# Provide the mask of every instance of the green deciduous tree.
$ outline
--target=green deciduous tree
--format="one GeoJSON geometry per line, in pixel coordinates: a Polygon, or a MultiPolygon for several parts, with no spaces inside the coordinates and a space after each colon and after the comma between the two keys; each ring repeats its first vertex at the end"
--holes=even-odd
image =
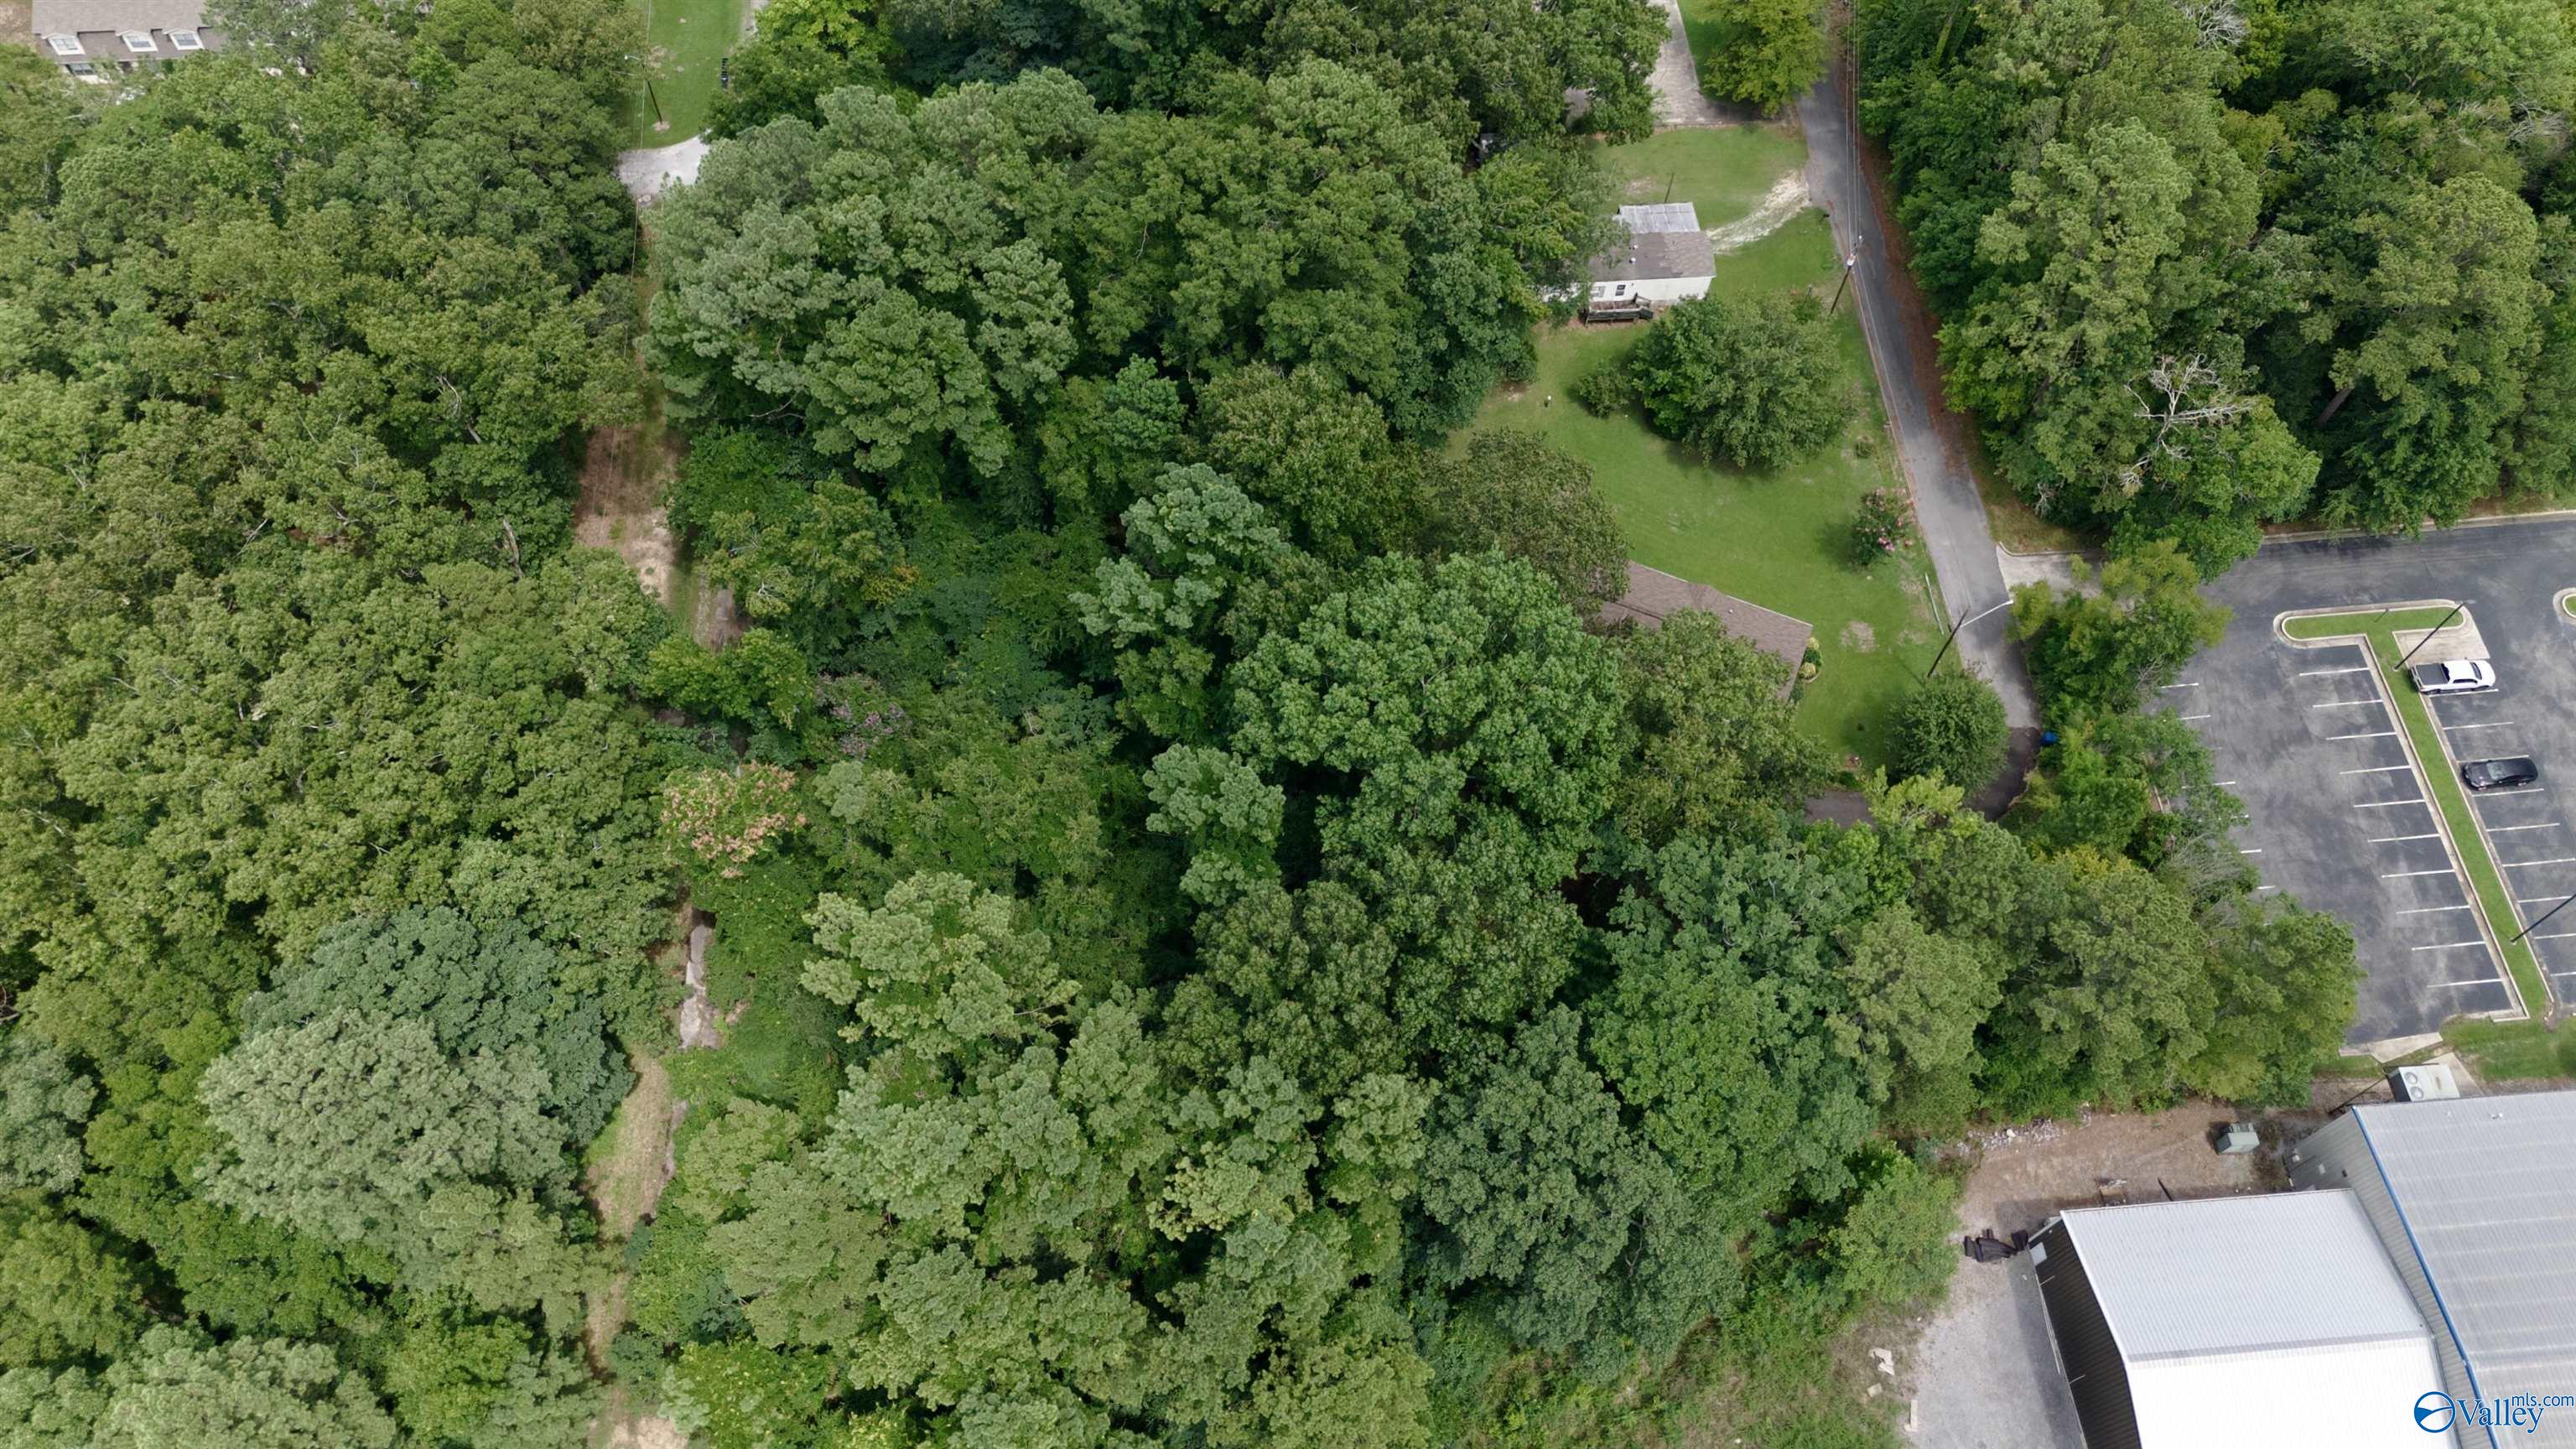
{"type": "Polygon", "coordinates": [[[1551,446],[1538,434],[1511,428],[1472,433],[1459,453],[1429,459],[1423,477],[1421,552],[1432,557],[1497,550],[1532,566],[1556,583],[1569,605],[1587,617],[1625,593],[1628,546],[1614,510],[1594,489],[1590,465],[1551,446]]]}
{"type": "Polygon", "coordinates": [[[1290,550],[1287,538],[1261,505],[1221,476],[1200,466],[1166,472],[1152,494],[1125,513],[1126,552],[1099,564],[1093,589],[1072,597],[1084,627],[1115,650],[1115,668],[1123,690],[1119,707],[1138,723],[1165,739],[1204,740],[1216,729],[1214,690],[1219,665],[1224,608],[1243,586],[1278,568],[1290,550]]]}
{"type": "Polygon", "coordinates": [[[120,1355],[151,1320],[144,1281],[135,1261],[108,1239],[79,1222],[40,1206],[0,1206],[0,1368],[98,1366],[120,1355]]]}
{"type": "Polygon", "coordinates": [[[1832,336],[1813,297],[1773,294],[1754,299],[1715,297],[1682,303],[1666,311],[1631,352],[1625,366],[1629,382],[1655,429],[1733,467],[1755,469],[1778,468],[1823,446],[1849,415],[1850,405],[1832,336]]]}
{"type": "Polygon", "coordinates": [[[2003,768],[2007,731],[2002,701],[1991,685],[1972,673],[1962,670],[1937,673],[1919,685],[1900,707],[1893,722],[1897,736],[1896,765],[1907,776],[1936,774],[1965,787],[1976,790],[2003,768]]]}
{"type": "Polygon", "coordinates": [[[1658,630],[1634,632],[1620,641],[1622,688],[1637,755],[1619,778],[1616,818],[1621,829],[1637,841],[1658,845],[1681,833],[1763,832],[1825,780],[1831,768],[1827,750],[1796,727],[1783,687],[1790,669],[1780,658],[1729,634],[1714,615],[1685,610],[1668,618],[1658,630]]]}
{"type": "Polygon", "coordinates": [[[1716,99],[1746,104],[1767,113],[1785,107],[1823,76],[1826,62],[1826,43],[1822,13],[1812,0],[1733,0],[1719,11],[1723,40],[1703,63],[1701,84],[1716,99]]]}
{"type": "MultiPolygon", "coordinates": [[[[242,1014],[246,1034],[302,1025],[339,1008],[428,1023],[440,1049],[450,1057],[529,1055],[544,1071],[543,1109],[561,1122],[566,1140],[587,1143],[604,1125],[632,1078],[607,1041],[607,1017],[587,978],[513,920],[480,926],[450,908],[356,918],[326,932],[305,958],[282,969],[271,989],[245,1002],[242,1014]]],[[[649,1005],[630,999],[621,1014],[639,1018],[649,1005]]]]}
{"type": "Polygon", "coordinates": [[[79,1134],[98,1096],[94,1081],[75,1071],[63,1055],[22,1027],[0,1032],[0,1195],[31,1189],[49,1193],[68,1192],[82,1176],[83,1160],[79,1134]]]}
{"type": "Polygon", "coordinates": [[[1946,1287],[1959,1260],[1952,1241],[1957,1222],[1955,1183],[1925,1171],[1916,1160],[1880,1145],[1865,1153],[1856,1172],[1860,1187],[1847,1203],[1840,1222],[1825,1233],[1825,1251],[1832,1264],[1837,1286],[1860,1305],[1913,1305],[1946,1287]]]}
{"type": "Polygon", "coordinates": [[[360,1376],[347,1371],[325,1345],[270,1339],[242,1339],[217,1347],[184,1330],[156,1328],[98,1381],[105,1398],[91,1443],[98,1449],[137,1449],[174,1443],[226,1443],[253,1449],[317,1449],[338,1444],[360,1449],[388,1449],[397,1441],[397,1427],[360,1376]]]}
{"type": "Polygon", "coordinates": [[[1234,709],[1233,751],[1263,769],[1327,770],[1335,788],[1315,806],[1323,862],[1374,906],[1408,950],[1397,1006],[1409,1032],[1443,1035],[1517,1022],[1569,974],[1576,922],[1559,889],[1608,802],[1617,771],[1621,721],[1616,666],[1602,642],[1583,633],[1553,585],[1525,565],[1490,554],[1452,558],[1430,569],[1400,557],[1365,565],[1352,588],[1323,597],[1296,625],[1266,634],[1226,678],[1234,709]]]}
{"type": "Polygon", "coordinates": [[[1745,1230],[1796,1192],[1827,1198],[1847,1188],[1846,1159],[1872,1126],[1850,974],[1836,937],[1861,911],[1857,880],[1835,865],[1801,852],[1751,846],[1724,848],[1686,837],[1659,851],[1647,865],[1644,883],[1616,908],[1608,952],[1617,972],[1609,988],[1586,1005],[1595,1056],[1615,1092],[1641,1120],[1641,1131],[1706,1211],[1733,1230],[1745,1230]]]}
{"type": "Polygon", "coordinates": [[[428,1024],[338,1006],[304,1024],[255,1035],[207,1069],[200,1092],[224,1146],[206,1170],[210,1199],[323,1237],[416,1258],[428,1252],[422,1214],[436,1188],[478,1179],[528,1185],[559,1180],[565,1169],[563,1128],[543,1115],[546,1074],[527,1053],[449,1059],[428,1024]]]}
{"type": "Polygon", "coordinates": [[[2013,613],[2015,632],[2024,644],[2032,674],[2052,721],[2065,724],[2128,712],[2150,691],[2172,681],[2185,663],[2222,636],[2230,611],[2198,596],[2199,573],[2169,540],[2103,566],[2098,593],[2085,591],[2081,576],[2076,588],[2062,593],[2046,582],[2016,589],[2013,613]]]}
{"type": "Polygon", "coordinates": [[[904,560],[891,525],[871,496],[803,458],[783,439],[761,432],[720,430],[695,440],[672,495],[671,523],[691,536],[693,565],[704,582],[729,591],[746,617],[786,628],[801,641],[830,643],[842,639],[869,607],[889,604],[911,589],[917,574],[904,560]]]}
{"type": "Polygon", "coordinates": [[[1507,1052],[1478,1067],[1436,1108],[1423,1172],[1422,1206],[1436,1230],[1425,1272],[1443,1287],[1486,1287],[1498,1295],[1497,1319],[1516,1341],[1550,1351],[1572,1353],[1593,1371],[1615,1370],[1639,1350],[1657,1358],[1671,1351],[1685,1330],[1723,1303],[1731,1284],[1732,1254],[1695,1196],[1655,1150],[1622,1123],[1619,1104],[1581,1052],[1581,1018],[1556,1007],[1525,1027],[1507,1052]]]}

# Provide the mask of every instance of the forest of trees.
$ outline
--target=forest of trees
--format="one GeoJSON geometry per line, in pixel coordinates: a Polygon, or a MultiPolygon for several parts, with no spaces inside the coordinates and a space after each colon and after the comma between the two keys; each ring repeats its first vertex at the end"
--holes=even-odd
{"type": "Polygon", "coordinates": [[[2567,213],[2576,178],[2569,142],[2576,64],[2566,9],[2554,0],[1868,0],[1855,7],[1864,122],[1887,142],[1916,273],[1943,323],[1942,357],[1953,400],[1981,416],[1996,467],[2043,514],[2129,550],[2170,538],[2208,575],[2253,552],[2263,524],[2296,518],[2385,532],[2453,521],[2491,497],[2564,499],[2576,479],[2576,246],[2567,213]]]}
{"type": "MultiPolygon", "coordinates": [[[[1834,770],[1778,693],[1778,662],[1696,615],[1649,633],[1591,627],[1625,550],[1582,465],[1524,433],[1451,438],[1490,387],[1526,368],[1541,297],[1597,245],[1607,188],[1562,96],[1593,89],[1581,127],[1635,129],[1662,20],[1643,0],[1420,10],[1314,0],[1263,7],[772,7],[700,180],[653,205],[651,251],[610,169],[632,16],[606,0],[462,0],[379,10],[241,0],[236,39],[109,105],[0,53],[0,1003],[0,1447],[578,1444],[612,1391],[718,1446],[1423,1446],[1603,1432],[1672,1364],[1767,1363],[1947,1281],[1951,1190],[1928,1148],[1979,1116],[2299,1095],[2351,1011],[2352,945],[2340,924],[2253,891],[2204,751],[2135,698],[2207,624],[2169,547],[2023,620],[2069,728],[2046,777],[2001,825],[1968,810],[1936,761],[1992,754],[1975,700],[1919,710],[1920,775],[1871,783],[1867,824],[1810,824],[1801,804],[1834,770]],[[778,1069],[698,1077],[650,1226],[616,1242],[583,1192],[583,1165],[640,1068],[672,1051],[680,906],[710,916],[778,1069]],[[639,416],[639,350],[688,446],[669,504],[699,577],[733,592],[749,631],[710,651],[571,528],[585,433],[639,416]]],[[[2307,380],[2228,436],[2295,473],[2310,403],[2358,378],[2332,428],[2402,430],[2410,349],[2446,320],[2346,298],[2219,345],[2257,245],[2195,295],[2176,283],[2143,344],[2307,380]]],[[[2261,137],[2168,57],[2104,100],[2261,137]]],[[[1808,1394],[1765,1404],[1780,1443],[1875,1445],[1894,1431],[1808,1394]]],[[[2406,105],[2428,154],[2486,115],[2461,79],[2406,105]]],[[[2441,176],[2390,205],[2497,211],[2518,194],[2487,173],[2441,176]]],[[[2454,225],[2318,226],[2339,247],[2467,245],[2454,225]]],[[[1981,254],[1924,216],[1924,259],[1984,287],[1981,254]]],[[[2048,224],[1982,171],[1994,238],[2048,224]]],[[[2289,98],[2302,126],[2365,129],[2385,112],[2289,98]]],[[[1961,386],[2073,406],[1998,362],[1961,386]]],[[[2362,205],[2323,181],[2283,207],[2362,205]]],[[[2090,165],[2076,131],[2034,165],[2090,165]]]]}

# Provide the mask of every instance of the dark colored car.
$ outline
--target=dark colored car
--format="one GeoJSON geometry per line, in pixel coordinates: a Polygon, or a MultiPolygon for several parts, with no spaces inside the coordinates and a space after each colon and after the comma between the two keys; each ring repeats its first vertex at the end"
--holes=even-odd
{"type": "Polygon", "coordinates": [[[2466,762],[2460,768],[2461,779],[2471,791],[2479,791],[2531,784],[2537,781],[2539,773],[2535,760],[2525,757],[2511,757],[2466,762]]]}

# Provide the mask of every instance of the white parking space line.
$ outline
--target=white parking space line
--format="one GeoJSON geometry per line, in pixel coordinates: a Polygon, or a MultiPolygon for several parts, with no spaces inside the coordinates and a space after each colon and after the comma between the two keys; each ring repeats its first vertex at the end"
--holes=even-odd
{"type": "Polygon", "coordinates": [[[2354,805],[2354,809],[2389,808],[2414,805],[2422,805],[2428,803],[2422,796],[2413,799],[2387,802],[2371,802],[2354,805]]]}
{"type": "Polygon", "coordinates": [[[2422,908],[2413,908],[2397,911],[2397,915],[2431,913],[2439,913],[2472,909],[2470,905],[2463,903],[2456,905],[2422,908]]]}
{"type": "Polygon", "coordinates": [[[2393,730],[2368,733],[2360,733],[2329,737],[2329,741],[2340,741],[2394,737],[2397,732],[2393,730]]]}
{"type": "Polygon", "coordinates": [[[2479,799],[2489,799],[2512,795],[2542,792],[2545,787],[2529,786],[2510,789],[2481,792],[2479,799]]]}
{"type": "Polygon", "coordinates": [[[2160,687],[2164,690],[2189,689],[2202,687],[2198,681],[2176,683],[2160,687]]]}
{"type": "Polygon", "coordinates": [[[2530,940],[2546,940],[2576,938],[2576,930],[2567,932],[2547,933],[2534,935],[2524,938],[2530,940]]]}
{"type": "Polygon", "coordinates": [[[2212,716],[2206,712],[2199,714],[2178,716],[2181,721],[2188,722],[2206,720],[2212,716]]]}
{"type": "Polygon", "coordinates": [[[2526,898],[2517,898],[2516,904],[2536,904],[2545,903],[2554,904],[2569,898],[2564,896],[2548,896],[2550,897],[2526,898]]]}
{"type": "Polygon", "coordinates": [[[2489,834],[2531,830],[2561,828],[2561,822],[2548,822],[2544,823],[2497,827],[2491,826],[2487,828],[2489,834]]]}
{"type": "Polygon", "coordinates": [[[2310,705],[2310,709],[2319,709],[2343,707],[2358,707],[2368,705],[2375,705],[2380,702],[2375,698],[2346,701],[2332,701],[2310,705]]]}
{"type": "Polygon", "coordinates": [[[2502,977],[2495,978],[2484,978],[2473,980],[2445,982],[2439,984],[2449,986],[2470,986],[2486,984],[2495,984],[2501,982],[2502,977]]]}
{"type": "Polygon", "coordinates": [[[2409,770],[2412,766],[2403,764],[2389,766],[2373,767],[2364,767],[2341,770],[2341,774],[2374,773],[2389,772],[2409,770]]]}
{"type": "Polygon", "coordinates": [[[2365,843],[2394,843],[2439,838],[2437,833],[2425,833],[2390,837],[2373,838],[2365,843]]]}
{"type": "Polygon", "coordinates": [[[2261,848],[2252,848],[2248,849],[2240,849],[2240,855],[2252,855],[2264,853],[2261,848]]]}
{"type": "Polygon", "coordinates": [[[2550,865],[2576,863],[2576,856],[2518,862],[2499,862],[2505,868],[2520,868],[2550,865]]]}
{"type": "Polygon", "coordinates": [[[2516,722],[2510,721],[2501,721],[2442,726],[2447,731],[2462,731],[2487,728],[2510,727],[2516,722]]]}
{"type": "Polygon", "coordinates": [[[2445,875],[2455,875],[2455,871],[2451,866],[2437,869],[2388,873],[2383,873],[2380,878],[2385,879],[2445,875]]]}
{"type": "Polygon", "coordinates": [[[2410,948],[2416,952],[2473,947],[2483,947],[2486,943],[2482,938],[2459,942],[2421,946],[2410,948]]]}
{"type": "Polygon", "coordinates": [[[2371,666],[2351,666],[2347,667],[2301,671],[2298,677],[2310,677],[2346,674],[2360,672],[2368,672],[2371,666]]]}

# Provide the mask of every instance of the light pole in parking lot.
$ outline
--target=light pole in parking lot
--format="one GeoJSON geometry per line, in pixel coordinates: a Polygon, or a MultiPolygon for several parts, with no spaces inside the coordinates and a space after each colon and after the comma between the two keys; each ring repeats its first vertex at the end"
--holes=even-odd
{"type": "Polygon", "coordinates": [[[2572,901],[2576,901],[2576,894],[2563,899],[2549,911],[2527,925],[2513,938],[2506,943],[2507,947],[2518,942],[2565,907],[2572,901]]]}
{"type": "Polygon", "coordinates": [[[2464,610],[2465,604],[2455,604],[2450,613],[2431,631],[2401,658],[2399,668],[2402,673],[2413,654],[2422,648],[2464,610]]]}

